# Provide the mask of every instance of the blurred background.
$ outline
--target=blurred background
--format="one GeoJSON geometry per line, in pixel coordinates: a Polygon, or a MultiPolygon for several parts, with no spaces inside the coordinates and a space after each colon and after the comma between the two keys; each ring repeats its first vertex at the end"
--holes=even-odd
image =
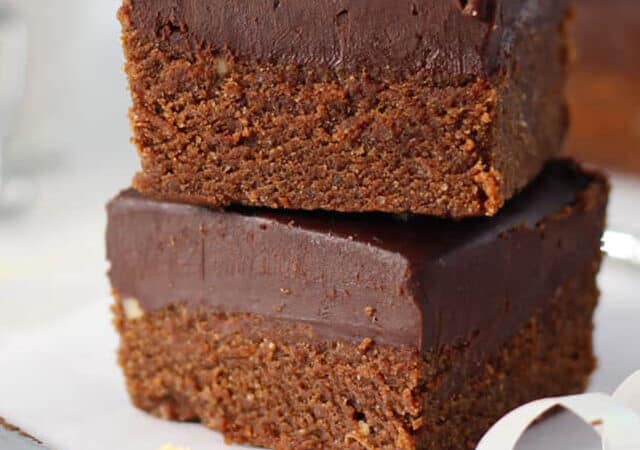
{"type": "MultiPolygon", "coordinates": [[[[130,136],[127,112],[130,102],[122,69],[123,60],[119,38],[120,26],[114,16],[122,0],[0,0],[0,373],[4,384],[0,390],[0,413],[64,448],[117,448],[153,448],[134,445],[135,439],[119,440],[118,433],[107,436],[102,444],[80,444],[76,425],[86,406],[93,413],[82,422],[84,431],[97,430],[106,417],[112,424],[126,417],[139,429],[153,430],[159,442],[178,429],[165,426],[159,429],[129,406],[115,361],[116,337],[109,324],[109,293],[104,256],[105,203],[119,190],[127,186],[139,164],[130,136]],[[31,385],[40,383],[38,368],[50,372],[49,401],[56,402],[57,427],[53,428],[51,411],[32,392],[31,385]],[[103,403],[97,408],[86,393],[97,393],[103,403]],[[65,381],[71,372],[78,385],[71,391],[65,381]],[[78,358],[88,365],[70,369],[78,358]]],[[[628,14],[625,8],[638,0],[581,0],[578,15],[578,60],[570,89],[576,120],[570,149],[612,172],[614,189],[610,212],[609,250],[621,257],[640,260],[634,233],[640,234],[640,178],[634,174],[640,167],[640,14],[628,14]],[[617,17],[620,26],[607,22],[606,33],[594,36],[591,31],[604,29],[597,21],[607,20],[606,13],[617,17]]],[[[640,351],[618,345],[636,328],[640,312],[636,300],[638,270],[633,265],[608,260],[601,279],[604,295],[598,321],[597,345],[601,351],[601,371],[594,377],[594,388],[609,391],[640,365],[640,351]]],[[[544,439],[551,439],[552,433],[525,448],[547,448],[544,439]]],[[[576,436],[577,448],[597,448],[592,437],[588,446],[576,436]]],[[[566,435],[566,421],[550,426],[566,435]]],[[[202,432],[189,428],[190,437],[202,432]]]]}
{"type": "Polygon", "coordinates": [[[127,114],[129,102],[119,38],[119,25],[115,16],[120,0],[0,0],[0,97],[2,101],[0,117],[0,136],[4,136],[0,198],[0,302],[2,307],[0,317],[0,336],[27,321],[37,321],[39,314],[48,314],[19,299],[39,299],[41,304],[62,313],[75,301],[81,302],[89,293],[109,293],[105,278],[103,239],[105,202],[121,188],[126,187],[138,165],[135,152],[129,143],[129,128],[127,114]]]}

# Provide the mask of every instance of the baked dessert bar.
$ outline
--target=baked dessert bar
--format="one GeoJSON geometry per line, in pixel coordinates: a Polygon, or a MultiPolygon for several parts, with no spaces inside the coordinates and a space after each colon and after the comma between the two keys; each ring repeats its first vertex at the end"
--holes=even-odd
{"type": "Polygon", "coordinates": [[[107,250],[115,302],[115,321],[121,337],[120,360],[134,405],[166,419],[197,420],[224,433],[228,441],[281,449],[472,449],[490,425],[509,410],[535,398],[583,391],[595,364],[592,346],[592,316],[599,295],[595,279],[601,259],[600,246],[609,186],[601,175],[585,172],[570,161],[554,161],[495,217],[449,222],[429,217],[272,211],[237,207],[224,210],[152,200],[130,190],[119,195],[108,206],[107,250]]]}
{"type": "Polygon", "coordinates": [[[142,166],[133,186],[144,194],[161,199],[215,206],[239,204],[277,208],[353,212],[417,213],[447,217],[494,215],[508,199],[536,176],[547,159],[561,150],[567,126],[566,92],[568,0],[125,0],[119,15],[123,28],[123,42],[133,104],[130,116],[142,166]]]}

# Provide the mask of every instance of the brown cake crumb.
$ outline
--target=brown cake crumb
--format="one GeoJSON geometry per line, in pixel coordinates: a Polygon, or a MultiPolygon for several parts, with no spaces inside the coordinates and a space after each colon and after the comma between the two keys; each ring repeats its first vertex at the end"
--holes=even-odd
{"type": "Polygon", "coordinates": [[[371,320],[375,320],[376,310],[375,308],[371,306],[367,306],[365,309],[365,313],[371,320]]]}

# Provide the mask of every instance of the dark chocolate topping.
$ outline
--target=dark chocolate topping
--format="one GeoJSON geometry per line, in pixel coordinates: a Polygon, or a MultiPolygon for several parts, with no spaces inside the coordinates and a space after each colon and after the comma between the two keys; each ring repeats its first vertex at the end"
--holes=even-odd
{"type": "Polygon", "coordinates": [[[576,273],[585,270],[598,255],[606,197],[606,183],[565,161],[550,163],[540,177],[505,207],[497,217],[454,222],[425,217],[400,218],[386,215],[292,212],[235,208],[225,211],[145,199],[134,191],[126,191],[110,203],[107,245],[112,287],[123,297],[137,299],[145,310],[154,310],[172,303],[186,302],[221,312],[248,312],[309,323],[324,337],[354,339],[369,337],[382,344],[408,345],[426,349],[454,343],[473,335],[479,351],[495,346],[514,333],[539,308],[549,301],[558,287],[576,273]],[[583,199],[588,186],[596,186],[596,202],[583,199]]]}
{"type": "Polygon", "coordinates": [[[526,38],[557,29],[566,14],[568,0],[270,0],[125,0],[123,14],[138,31],[154,39],[164,41],[175,47],[210,48],[217,52],[229,51],[238,58],[279,63],[289,63],[336,67],[345,67],[426,69],[441,79],[454,80],[469,76],[489,73],[510,62],[513,43],[517,36],[526,38]]]}

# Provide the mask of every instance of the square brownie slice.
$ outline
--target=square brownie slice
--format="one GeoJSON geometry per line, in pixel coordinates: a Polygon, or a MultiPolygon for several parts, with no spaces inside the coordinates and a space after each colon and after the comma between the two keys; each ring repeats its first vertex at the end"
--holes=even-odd
{"type": "Polygon", "coordinates": [[[366,0],[125,0],[120,12],[133,108],[130,115],[143,170],[134,179],[134,187],[143,193],[161,199],[217,206],[237,204],[278,208],[356,212],[416,213],[452,217],[494,215],[508,199],[536,176],[546,160],[561,150],[567,126],[565,90],[567,57],[567,0],[366,0]]]}
{"type": "Polygon", "coordinates": [[[125,191],[110,203],[107,246],[117,328],[121,336],[120,360],[134,405],[166,419],[199,420],[224,433],[227,440],[280,449],[472,449],[491,424],[515,406],[540,397],[576,393],[584,389],[595,364],[592,346],[592,316],[598,297],[595,279],[601,259],[600,246],[609,186],[599,174],[586,173],[570,161],[555,161],[493,219],[482,218],[452,223],[429,217],[291,212],[239,208],[220,210],[148,199],[133,191],[125,191]]]}

